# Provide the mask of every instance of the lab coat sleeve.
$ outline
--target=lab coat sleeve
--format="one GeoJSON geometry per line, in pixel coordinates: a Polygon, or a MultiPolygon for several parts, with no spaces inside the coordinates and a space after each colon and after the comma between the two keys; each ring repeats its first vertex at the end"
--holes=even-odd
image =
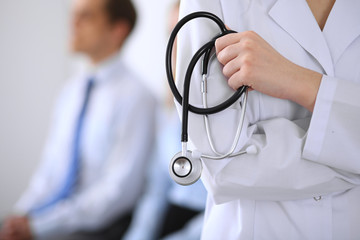
{"type": "Polygon", "coordinates": [[[48,239],[49,236],[71,233],[75,231],[92,231],[100,229],[108,224],[116,218],[131,211],[137,199],[141,193],[145,168],[154,134],[154,115],[155,101],[151,98],[146,98],[146,94],[127,103],[126,112],[118,111],[123,115],[113,129],[113,140],[109,147],[108,163],[102,171],[98,180],[82,192],[78,193],[68,199],[62,201],[52,208],[40,215],[32,217],[30,223],[36,239],[48,239]]]}
{"type": "Polygon", "coordinates": [[[303,154],[304,158],[348,172],[360,174],[360,94],[360,79],[356,82],[337,78],[324,75],[320,86],[305,145],[303,154]]]}
{"type": "MultiPolygon", "coordinates": [[[[244,128],[238,146],[238,150],[252,144],[256,146],[259,152],[255,155],[247,154],[233,158],[217,161],[203,159],[204,168],[202,178],[208,191],[216,203],[222,203],[243,198],[259,200],[290,200],[308,198],[349,189],[360,184],[359,165],[358,161],[359,151],[359,135],[358,128],[355,123],[359,121],[359,101],[355,104],[350,102],[354,100],[349,96],[342,100],[341,91],[334,98],[334,106],[344,101],[342,106],[335,107],[339,111],[331,111],[334,115],[327,125],[329,129],[327,135],[337,132],[340,138],[323,136],[323,142],[321,146],[315,147],[317,145],[316,132],[322,129],[313,130],[316,126],[316,121],[312,121],[311,126],[308,132],[296,122],[281,116],[254,123],[249,122],[248,113],[245,119],[244,128]],[[345,105],[353,113],[350,120],[344,115],[337,117],[345,105]],[[346,151],[340,151],[336,147],[342,141],[349,144],[346,151]],[[315,155],[318,147],[321,148],[321,154],[315,155]],[[354,133],[348,134],[354,128],[358,129],[354,133]],[[331,157],[333,151],[339,151],[331,157]],[[306,147],[303,157],[303,150],[306,143],[306,147]],[[307,143],[307,135],[309,135],[309,143],[307,143]],[[352,126],[347,125],[352,120],[352,126]],[[344,128],[350,129],[346,132],[344,128]],[[349,143],[349,139],[354,141],[349,143]]],[[[182,85],[187,65],[192,54],[204,43],[216,35],[216,26],[212,27],[200,22],[181,33],[178,40],[177,77],[179,91],[182,92],[182,85]]],[[[232,136],[228,134],[235,131],[237,126],[233,123],[227,122],[236,119],[238,109],[230,108],[217,115],[212,116],[212,128],[214,139],[222,152],[226,152],[227,146],[231,146],[232,136]]],[[[189,114],[189,136],[196,149],[208,154],[212,153],[209,146],[202,117],[195,114],[189,114]]],[[[209,4],[205,1],[182,1],[180,14],[183,16],[193,11],[205,10],[213,13],[223,19],[221,4],[218,0],[209,4]]],[[[201,106],[200,98],[196,94],[192,94],[192,90],[199,93],[200,71],[195,69],[190,94],[190,103],[201,106]]],[[[320,91],[318,101],[327,101],[325,94],[320,91]]],[[[315,118],[322,118],[323,114],[315,109],[315,118]]],[[[346,81],[347,86],[357,85],[346,81]]],[[[346,85],[342,90],[345,95],[346,85]]],[[[323,81],[328,78],[324,76],[323,81]]],[[[181,108],[178,104],[179,112],[181,108]]]]}

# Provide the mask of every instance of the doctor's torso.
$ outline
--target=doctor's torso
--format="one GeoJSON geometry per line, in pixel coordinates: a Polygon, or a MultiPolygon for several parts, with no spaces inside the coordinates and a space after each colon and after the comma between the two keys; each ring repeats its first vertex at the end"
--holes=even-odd
{"type": "MultiPolygon", "coordinates": [[[[247,31],[254,31],[267,41],[270,45],[286,58],[298,65],[321,73],[330,77],[335,77],[359,84],[360,80],[360,9],[360,1],[336,1],[322,32],[306,1],[269,0],[229,1],[225,0],[207,1],[203,0],[193,1],[182,1],[181,16],[196,11],[209,11],[220,17],[228,27],[238,32],[247,31]]],[[[247,199],[246,197],[233,200],[221,201],[221,192],[213,192],[215,200],[209,195],[202,239],[357,239],[360,235],[354,224],[360,222],[358,213],[360,208],[355,202],[359,202],[360,193],[359,186],[345,192],[337,192],[322,196],[320,201],[309,197],[293,200],[275,201],[247,199]]],[[[283,118],[298,125],[301,132],[300,138],[305,138],[311,119],[312,113],[295,103],[287,100],[277,99],[254,91],[249,93],[248,106],[246,115],[249,125],[264,121],[283,118]]],[[[191,31],[187,32],[188,42],[179,42],[178,50],[182,50],[181,60],[184,64],[178,62],[178,67],[185,66],[195,51],[219,32],[216,25],[207,20],[196,20],[191,31]]],[[[210,121],[215,143],[222,152],[226,152],[232,141],[237,125],[238,105],[234,104],[231,108],[216,116],[210,116],[210,121]]],[[[222,68],[217,61],[213,61],[210,65],[208,92],[209,106],[214,105],[227,99],[232,92],[221,72],[222,68]]],[[[209,151],[202,116],[189,114],[189,137],[199,149],[209,151]]],[[[199,67],[194,73],[190,93],[190,103],[201,107],[200,77],[194,77],[200,73],[199,67]]],[[[223,163],[210,162],[206,164],[205,169],[211,175],[216,175],[217,168],[225,167],[228,162],[224,159],[223,163]]],[[[183,76],[181,72],[177,76],[179,81],[178,86],[181,93],[183,76]]],[[[289,130],[284,125],[272,131],[285,132],[289,130]]],[[[205,176],[205,186],[210,189],[209,177],[205,176]]],[[[236,175],[236,169],[226,169],[236,175]]],[[[291,139],[286,144],[292,145],[291,139]]],[[[310,177],[304,174],[303,179],[310,177]]],[[[243,168],[247,168],[245,160],[243,168]]],[[[329,96],[335,93],[329,91],[329,96]]],[[[251,179],[247,182],[251,185],[251,179]]],[[[284,179],[284,183],[289,179],[284,179]]]]}

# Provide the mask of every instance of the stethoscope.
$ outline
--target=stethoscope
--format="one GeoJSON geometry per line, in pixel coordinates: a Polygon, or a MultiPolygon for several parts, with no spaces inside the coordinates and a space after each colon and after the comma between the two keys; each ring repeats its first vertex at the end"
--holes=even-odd
{"type": "Polygon", "coordinates": [[[170,175],[176,183],[183,185],[189,185],[194,183],[200,178],[202,170],[201,158],[217,160],[238,156],[244,154],[256,154],[257,150],[254,145],[250,145],[244,150],[234,153],[236,147],[240,138],[245,116],[248,94],[248,86],[241,86],[230,98],[218,105],[213,107],[208,107],[207,98],[207,79],[209,62],[214,55],[211,54],[215,44],[216,39],[230,33],[235,33],[235,31],[227,30],[225,24],[214,14],[207,12],[195,12],[186,16],[179,21],[171,33],[168,43],[166,53],[166,71],[169,85],[174,96],[177,102],[182,105],[182,131],[181,135],[182,151],[178,152],[171,160],[169,166],[170,175]],[[188,22],[196,18],[207,18],[213,21],[219,26],[221,33],[205,44],[194,54],[188,66],[185,76],[184,83],[183,98],[177,89],[173,76],[171,56],[175,39],[181,28],[188,22]],[[210,131],[208,115],[220,112],[229,107],[239,100],[243,95],[241,106],[241,115],[238,126],[231,148],[227,153],[223,154],[216,150],[210,131]],[[209,144],[215,156],[202,154],[197,151],[190,151],[187,149],[188,135],[188,115],[189,111],[198,114],[203,115],[204,119],[205,127],[209,144]],[[201,87],[203,108],[199,108],[189,104],[189,97],[191,77],[195,66],[202,56],[202,76],[201,87]]]}

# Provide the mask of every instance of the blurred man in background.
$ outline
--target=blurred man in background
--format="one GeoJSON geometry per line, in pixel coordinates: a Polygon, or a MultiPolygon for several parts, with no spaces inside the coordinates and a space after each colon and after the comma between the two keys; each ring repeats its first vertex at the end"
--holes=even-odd
{"type": "Polygon", "coordinates": [[[120,239],[131,219],[131,213],[137,198],[141,193],[146,159],[153,139],[155,101],[138,79],[125,65],[119,56],[120,49],[134,27],[136,20],[136,12],[130,0],[74,0],[71,40],[72,51],[86,54],[90,62],[70,80],[63,90],[55,108],[54,121],[45,149],[43,159],[31,181],[29,187],[15,206],[16,214],[8,218],[3,224],[0,234],[0,239],[9,240],[44,239],[120,239]]]}

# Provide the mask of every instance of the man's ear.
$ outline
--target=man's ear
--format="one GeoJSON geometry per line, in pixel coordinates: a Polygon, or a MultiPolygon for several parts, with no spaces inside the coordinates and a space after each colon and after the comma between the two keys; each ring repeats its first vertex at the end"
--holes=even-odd
{"type": "Polygon", "coordinates": [[[117,21],[117,22],[113,24],[113,29],[112,34],[115,42],[119,43],[119,46],[121,46],[128,36],[130,32],[130,25],[127,21],[123,20],[119,21],[117,21]]]}

